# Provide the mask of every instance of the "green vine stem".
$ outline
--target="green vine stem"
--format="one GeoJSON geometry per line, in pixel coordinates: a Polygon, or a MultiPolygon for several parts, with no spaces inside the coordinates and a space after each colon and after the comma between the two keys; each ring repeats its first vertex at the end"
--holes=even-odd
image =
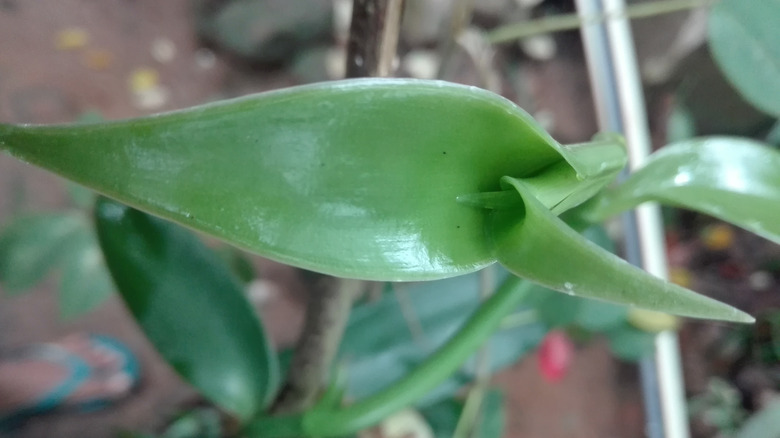
{"type": "Polygon", "coordinates": [[[372,426],[389,416],[416,402],[449,377],[499,328],[506,317],[514,312],[534,285],[511,275],[499,288],[494,295],[484,302],[458,332],[443,346],[416,369],[390,386],[371,396],[343,408],[315,408],[302,414],[291,416],[261,417],[251,422],[247,429],[247,435],[254,438],[277,438],[301,436],[336,437],[348,435],[372,426]]]}
{"type": "Polygon", "coordinates": [[[643,18],[713,5],[718,0],[661,0],[631,5],[626,8],[623,14],[602,14],[597,16],[582,18],[576,14],[557,15],[539,19],[506,25],[491,31],[488,35],[488,40],[493,44],[507,42],[541,34],[578,29],[584,25],[608,20],[624,16],[630,19],[636,19],[643,18]]]}

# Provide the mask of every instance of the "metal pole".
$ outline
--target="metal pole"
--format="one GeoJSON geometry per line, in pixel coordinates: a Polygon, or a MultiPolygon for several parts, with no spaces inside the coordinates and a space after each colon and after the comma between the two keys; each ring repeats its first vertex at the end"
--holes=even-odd
{"type": "MultiPolygon", "coordinates": [[[[621,132],[627,139],[630,171],[642,167],[651,151],[650,139],[644,101],[629,24],[626,18],[614,18],[602,23],[587,24],[581,27],[599,124],[602,130],[621,132]]],[[[654,357],[643,361],[640,366],[647,419],[647,434],[652,438],[687,438],[689,434],[682,380],[681,365],[676,333],[669,331],[656,335],[654,357]]],[[[660,211],[657,205],[646,204],[639,207],[634,214],[624,215],[627,260],[657,276],[667,279],[667,265],[660,211]]],[[[625,0],[577,0],[578,13],[584,18],[596,16],[625,17],[625,0]]]]}

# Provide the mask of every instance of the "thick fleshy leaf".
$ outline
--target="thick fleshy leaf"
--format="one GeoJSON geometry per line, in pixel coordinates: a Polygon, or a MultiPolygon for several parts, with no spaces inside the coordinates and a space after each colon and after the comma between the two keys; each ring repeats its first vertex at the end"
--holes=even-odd
{"type": "Polygon", "coordinates": [[[474,271],[495,261],[484,231],[488,211],[456,201],[458,197],[498,191],[501,176],[526,177],[537,176],[551,184],[550,194],[560,211],[586,199],[603,185],[626,160],[619,140],[608,139],[591,146],[561,147],[515,104],[485,90],[442,82],[398,79],[361,79],[296,87],[146,118],[111,123],[64,126],[0,126],[0,148],[23,160],[51,170],[127,204],[202,231],[281,262],[339,276],[383,280],[412,280],[441,278],[474,271]],[[546,169],[555,169],[556,173],[545,178],[546,169]]]}
{"type": "Polygon", "coordinates": [[[0,235],[0,283],[7,292],[21,292],[33,286],[45,276],[51,269],[55,267],[66,258],[68,243],[76,234],[86,231],[87,224],[83,215],[71,213],[55,213],[22,217],[9,224],[0,235]]]}
{"type": "Polygon", "coordinates": [[[108,267],[125,302],[139,324],[165,360],[184,378],[215,404],[245,420],[258,412],[269,401],[278,383],[278,364],[263,330],[237,281],[223,261],[192,233],[173,224],[106,199],[100,199],[96,206],[96,214],[98,234],[108,267]]]}
{"type": "Polygon", "coordinates": [[[775,398],[767,403],[762,409],[749,418],[734,436],[737,438],[771,438],[780,434],[780,400],[775,398]]]}
{"type": "Polygon", "coordinates": [[[715,59],[727,77],[746,99],[758,108],[774,116],[780,116],[780,47],[778,43],[780,39],[780,0],[719,0],[712,8],[709,23],[709,46],[715,59]]]}
{"type": "Polygon", "coordinates": [[[739,310],[655,277],[600,248],[577,233],[554,215],[534,197],[526,182],[511,178],[504,178],[505,185],[516,189],[523,202],[515,207],[495,210],[489,229],[492,234],[499,262],[511,272],[557,291],[583,297],[593,298],[686,316],[744,322],[753,322],[753,318],[739,310]]]}
{"type": "Polygon", "coordinates": [[[780,152],[755,141],[742,138],[726,137],[709,137],[685,141],[666,146],[652,155],[646,165],[613,190],[605,192],[598,202],[594,201],[588,216],[595,221],[599,221],[611,215],[630,209],[643,202],[654,201],[699,211],[732,223],[780,244],[780,152]]]}

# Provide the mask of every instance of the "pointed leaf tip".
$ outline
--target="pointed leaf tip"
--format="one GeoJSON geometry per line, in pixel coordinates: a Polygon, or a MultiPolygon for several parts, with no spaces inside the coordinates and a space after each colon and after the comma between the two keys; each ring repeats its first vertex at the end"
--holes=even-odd
{"type": "Polygon", "coordinates": [[[524,207],[494,211],[490,227],[496,256],[499,262],[516,275],[564,293],[690,317],[745,323],[755,322],[753,317],[733,307],[653,276],[588,241],[555,216],[536,199],[523,181],[510,178],[504,178],[522,195],[524,207]]]}

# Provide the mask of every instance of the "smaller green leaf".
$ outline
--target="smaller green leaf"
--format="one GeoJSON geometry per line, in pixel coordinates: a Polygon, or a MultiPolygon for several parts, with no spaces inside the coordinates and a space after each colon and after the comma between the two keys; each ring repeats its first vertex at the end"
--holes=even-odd
{"type": "MultiPolygon", "coordinates": [[[[481,438],[500,438],[503,434],[506,421],[504,409],[504,393],[497,389],[491,389],[486,392],[482,401],[479,426],[474,435],[481,438]]],[[[464,403],[456,399],[447,399],[421,410],[420,412],[434,431],[436,438],[452,438],[464,408],[464,403]]]]}
{"type": "Polygon", "coordinates": [[[483,415],[480,424],[478,436],[482,438],[499,438],[503,435],[506,422],[504,404],[504,393],[499,390],[495,389],[487,392],[483,401],[482,407],[483,415]]]}
{"type": "Polygon", "coordinates": [[[540,321],[550,328],[565,327],[573,323],[580,310],[582,303],[589,300],[584,300],[577,297],[561,294],[555,291],[540,288],[529,296],[530,304],[536,311],[540,321]]]}
{"type": "Polygon", "coordinates": [[[270,401],[278,384],[278,363],[263,329],[239,284],[223,261],[191,232],[183,228],[101,197],[96,204],[96,219],[99,240],[110,272],[126,304],[149,339],[167,362],[187,381],[218,406],[245,420],[256,414],[270,401]]]}
{"type": "Polygon", "coordinates": [[[776,147],[780,147],[780,120],[775,122],[775,123],[767,134],[765,140],[769,145],[776,147]]]}
{"type": "Polygon", "coordinates": [[[33,286],[39,281],[65,257],[68,240],[86,228],[86,221],[81,215],[72,213],[57,213],[53,214],[43,214],[19,218],[10,224],[0,235],[0,281],[7,292],[21,292],[33,286]]]}
{"type": "Polygon", "coordinates": [[[93,309],[105,301],[113,293],[114,285],[104,261],[102,253],[93,229],[84,229],[76,233],[66,246],[68,257],[64,263],[59,293],[59,304],[61,317],[65,319],[73,318],[93,309]]]}
{"type": "MultiPolygon", "coordinates": [[[[430,354],[446,342],[480,305],[480,273],[474,273],[445,280],[395,285],[396,290],[385,293],[379,301],[358,304],[353,310],[341,346],[341,359],[346,363],[348,393],[351,398],[360,399],[375,393],[408,373],[428,358],[430,354]],[[445,293],[448,299],[441,300],[445,293]]],[[[539,344],[547,329],[535,319],[505,328],[493,334],[488,343],[491,353],[491,369],[495,371],[508,366],[539,344]]],[[[452,396],[475,377],[472,363],[466,363],[459,372],[420,401],[416,406],[426,406],[452,396]]],[[[534,293],[540,294],[541,287],[529,285],[534,293]]],[[[497,273],[499,278],[507,277],[507,272],[497,273]]],[[[523,305],[518,311],[531,311],[523,305]]]]}
{"type": "Polygon", "coordinates": [[[632,327],[625,323],[624,325],[608,333],[607,336],[612,353],[619,358],[628,361],[635,361],[653,353],[655,334],[642,331],[632,327]]]}
{"type": "Polygon", "coordinates": [[[667,143],[688,140],[696,135],[696,128],[694,120],[689,110],[685,107],[678,104],[673,107],[668,119],[667,128],[667,143]]]}
{"type": "Polygon", "coordinates": [[[574,318],[574,324],[586,330],[593,332],[604,332],[624,323],[629,310],[626,306],[614,304],[596,300],[582,299],[577,312],[574,318]]]}
{"type": "Polygon", "coordinates": [[[93,191],[79,184],[68,181],[67,180],[66,185],[67,192],[71,200],[76,207],[87,209],[91,209],[94,203],[96,195],[93,191]]]}
{"type": "Polygon", "coordinates": [[[774,116],[780,115],[780,59],[780,47],[777,43],[780,39],[780,0],[721,0],[714,5],[711,11],[708,33],[710,50],[725,75],[747,100],[758,108],[774,116]]]}
{"type": "Polygon", "coordinates": [[[515,274],[549,288],[572,295],[597,299],[692,317],[718,319],[741,322],[754,322],[752,317],[732,307],[655,277],[597,246],[577,233],[536,200],[524,181],[505,176],[503,180],[507,187],[514,187],[523,199],[523,205],[513,208],[494,211],[489,230],[493,239],[496,257],[501,264],[515,274]]]}
{"type": "Polygon", "coordinates": [[[780,399],[775,399],[757,413],[750,417],[736,435],[737,438],[774,438],[780,435],[780,399]]]}
{"type": "Polygon", "coordinates": [[[665,147],[652,155],[644,167],[633,174],[621,185],[605,194],[590,205],[589,219],[597,222],[647,201],[653,201],[699,211],[732,223],[780,244],[780,152],[753,140],[733,137],[705,137],[677,143],[665,147]]]}
{"type": "Polygon", "coordinates": [[[171,424],[160,438],[219,438],[223,436],[220,415],[216,410],[207,408],[201,408],[184,414],[171,424]]]}

